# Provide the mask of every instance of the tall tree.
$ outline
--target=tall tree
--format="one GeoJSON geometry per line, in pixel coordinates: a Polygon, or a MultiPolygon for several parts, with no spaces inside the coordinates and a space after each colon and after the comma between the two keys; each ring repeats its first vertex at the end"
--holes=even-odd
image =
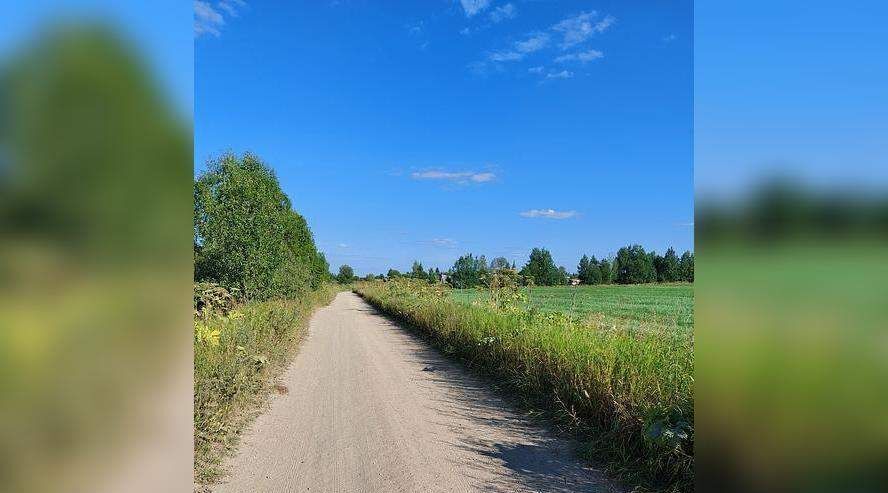
{"type": "Polygon", "coordinates": [[[557,285],[565,282],[562,274],[559,269],[555,264],[549,251],[543,248],[534,248],[531,253],[528,262],[521,270],[521,274],[525,276],[532,276],[535,284],[540,285],[557,285]]]}
{"type": "Polygon", "coordinates": [[[390,280],[402,277],[402,274],[397,270],[393,268],[389,269],[386,275],[386,278],[390,280]]]}
{"type": "Polygon", "coordinates": [[[289,198],[284,194],[274,173],[254,155],[248,153],[239,157],[230,153],[207,163],[207,170],[198,177],[194,184],[194,243],[196,247],[195,278],[199,280],[212,280],[230,289],[237,288],[247,299],[262,299],[297,296],[306,289],[317,288],[328,277],[329,267],[323,255],[317,251],[312,235],[304,218],[293,210],[289,198]]]}
{"type": "Polygon", "coordinates": [[[587,255],[584,254],[580,260],[578,264],[577,269],[578,276],[581,282],[585,284],[590,284],[588,281],[589,277],[590,261],[587,255]]]}
{"type": "MultiPolygon", "coordinates": [[[[674,282],[680,280],[681,275],[680,268],[680,261],[674,249],[670,247],[664,256],[662,262],[662,268],[663,272],[662,276],[662,280],[666,282],[674,282]]],[[[658,279],[660,276],[660,272],[658,269],[658,279]]]]}
{"type": "Polygon", "coordinates": [[[585,254],[581,259],[578,268],[578,276],[583,284],[593,285],[596,284],[600,284],[602,281],[601,265],[594,255],[590,260],[585,254]]]}
{"type": "Polygon", "coordinates": [[[422,265],[422,263],[418,261],[414,261],[412,265],[411,270],[407,276],[416,279],[427,279],[425,270],[422,265]]]}
{"type": "Polygon", "coordinates": [[[503,257],[496,257],[491,261],[490,266],[490,270],[494,270],[509,269],[512,267],[511,266],[507,259],[503,257]]]}
{"type": "Polygon", "coordinates": [[[336,276],[336,281],[342,284],[347,284],[354,281],[355,277],[353,269],[349,265],[345,264],[340,266],[338,273],[336,276]]]}
{"type": "Polygon", "coordinates": [[[606,259],[602,259],[599,264],[600,280],[601,284],[612,284],[614,276],[614,271],[613,266],[610,261],[606,259]]]}
{"type": "Polygon", "coordinates": [[[616,275],[615,282],[622,284],[630,284],[654,282],[656,279],[656,272],[654,268],[652,256],[641,246],[637,244],[621,248],[618,252],[615,260],[616,264],[616,275]]]}
{"type": "Polygon", "coordinates": [[[454,288],[467,288],[479,286],[488,270],[487,262],[485,256],[475,257],[470,253],[458,258],[451,269],[450,276],[450,281],[454,288]]]}
{"type": "Polygon", "coordinates": [[[689,282],[694,282],[694,254],[689,251],[685,251],[682,255],[679,261],[679,277],[678,275],[679,280],[689,282]]]}

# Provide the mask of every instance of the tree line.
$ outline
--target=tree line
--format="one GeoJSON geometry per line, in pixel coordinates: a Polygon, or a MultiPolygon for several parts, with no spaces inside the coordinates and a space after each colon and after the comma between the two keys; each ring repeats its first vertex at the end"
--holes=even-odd
{"type": "MultiPolygon", "coordinates": [[[[514,263],[503,257],[495,257],[489,263],[485,255],[476,256],[471,253],[460,256],[449,270],[443,273],[436,268],[423,269],[422,263],[415,261],[410,271],[403,274],[394,269],[389,269],[386,275],[366,275],[365,280],[405,277],[436,282],[442,281],[442,273],[447,283],[457,289],[483,286],[486,277],[492,270],[509,269],[517,271],[527,283],[549,286],[569,284],[572,278],[578,279],[580,283],[589,285],[600,284],[633,284],[659,282],[694,282],[694,254],[688,250],[679,257],[673,248],[668,248],[663,256],[653,251],[647,251],[641,246],[636,244],[620,248],[613,259],[583,256],[579,261],[576,273],[570,273],[564,268],[556,265],[549,251],[544,248],[533,248],[526,263],[519,271],[514,263]]],[[[356,280],[352,268],[344,264],[336,277],[340,282],[350,282],[356,280]]]]}
{"type": "Polygon", "coordinates": [[[262,300],[274,298],[291,298],[317,288],[329,278],[329,266],[323,254],[317,249],[311,232],[305,219],[293,209],[291,201],[283,191],[273,171],[256,156],[249,153],[240,156],[228,153],[207,163],[207,170],[199,175],[194,183],[194,281],[214,282],[247,300],[262,300]]]}

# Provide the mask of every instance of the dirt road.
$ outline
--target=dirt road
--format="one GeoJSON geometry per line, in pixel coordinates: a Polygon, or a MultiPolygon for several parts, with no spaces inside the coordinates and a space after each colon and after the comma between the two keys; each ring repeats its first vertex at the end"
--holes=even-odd
{"type": "Polygon", "coordinates": [[[424,342],[389,321],[353,293],[340,293],[331,305],[317,312],[310,323],[310,335],[280,382],[288,388],[288,393],[275,396],[269,410],[259,417],[244,438],[238,455],[229,463],[230,475],[214,490],[218,492],[497,492],[564,492],[617,491],[599,472],[585,466],[572,455],[572,444],[532,424],[489,390],[488,385],[438,354],[424,342]]]}

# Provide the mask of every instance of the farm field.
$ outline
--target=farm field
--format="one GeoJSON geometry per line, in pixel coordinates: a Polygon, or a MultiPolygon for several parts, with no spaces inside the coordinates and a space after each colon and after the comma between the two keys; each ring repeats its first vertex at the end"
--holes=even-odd
{"type": "MultiPolygon", "coordinates": [[[[565,313],[576,319],[586,319],[597,315],[624,320],[692,328],[694,311],[694,297],[693,284],[686,283],[659,284],[568,286],[538,286],[530,289],[528,296],[531,305],[539,310],[565,313]]],[[[486,289],[461,289],[451,291],[451,297],[456,301],[468,303],[478,300],[486,300],[489,295],[486,289]]]]}

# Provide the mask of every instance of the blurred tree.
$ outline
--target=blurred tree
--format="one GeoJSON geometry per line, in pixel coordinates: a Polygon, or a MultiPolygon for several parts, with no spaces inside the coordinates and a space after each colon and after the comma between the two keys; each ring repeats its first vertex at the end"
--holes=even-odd
{"type": "Polygon", "coordinates": [[[336,276],[336,280],[341,284],[347,284],[352,282],[356,279],[352,267],[346,264],[340,266],[338,274],[336,276]]]}
{"type": "Polygon", "coordinates": [[[491,261],[490,265],[490,269],[493,270],[510,269],[511,266],[507,259],[503,257],[496,257],[491,261]]]}

